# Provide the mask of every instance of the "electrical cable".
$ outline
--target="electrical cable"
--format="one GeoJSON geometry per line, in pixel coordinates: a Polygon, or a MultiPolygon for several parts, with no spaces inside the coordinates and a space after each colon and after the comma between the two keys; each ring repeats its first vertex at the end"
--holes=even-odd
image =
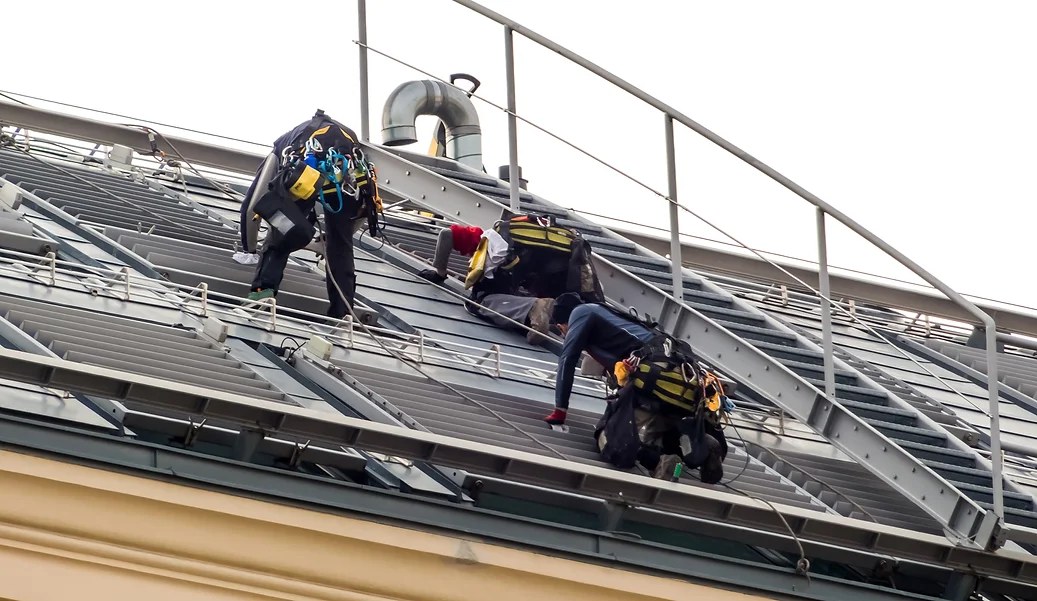
{"type": "Polygon", "coordinates": [[[61,167],[45,161],[26,150],[14,147],[19,152],[40,164],[88,186],[126,205],[153,217],[158,221],[162,221],[176,229],[185,230],[209,238],[213,237],[212,232],[196,229],[188,225],[178,223],[152,211],[138,204],[121,197],[103,187],[100,186],[61,167]]]}
{"type": "MultiPolygon", "coordinates": [[[[486,411],[525,437],[552,454],[563,460],[569,460],[563,454],[538,439],[495,411],[444,381],[429,374],[411,359],[391,349],[381,341],[357,315],[332,273],[332,269],[327,265],[326,274],[356,323],[389,355],[407,365],[432,382],[438,384],[472,404],[486,411]]],[[[326,261],[328,256],[325,238],[319,219],[317,225],[326,261]]]]}
{"type": "Polygon", "coordinates": [[[283,349],[285,347],[287,342],[291,341],[296,345],[289,353],[286,358],[286,360],[291,360],[294,354],[303,346],[291,336],[286,336],[281,342],[279,346],[283,349]]]}
{"type": "Polygon", "coordinates": [[[756,501],[764,503],[771,508],[787,529],[794,541],[798,549],[800,557],[796,564],[796,573],[805,576],[809,586],[810,580],[809,570],[810,568],[810,561],[806,556],[804,548],[801,541],[784,516],[770,501],[756,496],[736,488],[727,483],[720,483],[720,485],[736,493],[756,501]]]}

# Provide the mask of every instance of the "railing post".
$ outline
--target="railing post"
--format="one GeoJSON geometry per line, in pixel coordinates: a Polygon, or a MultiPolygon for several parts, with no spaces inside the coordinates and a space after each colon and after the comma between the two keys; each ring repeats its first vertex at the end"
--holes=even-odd
{"type": "Polygon", "coordinates": [[[207,305],[208,287],[207,282],[202,282],[199,287],[200,289],[201,309],[201,313],[203,317],[207,317],[207,305]]]}
{"type": "Polygon", "coordinates": [[[505,51],[506,73],[508,119],[510,206],[512,213],[517,214],[521,213],[520,200],[520,179],[518,171],[518,155],[515,77],[513,38],[513,30],[505,25],[505,51]]]}
{"type": "Polygon", "coordinates": [[[364,142],[370,141],[368,71],[367,35],[366,0],[357,0],[358,14],[359,67],[359,81],[361,124],[361,137],[364,142]]]}
{"type": "Polygon", "coordinates": [[[125,280],[125,287],[126,301],[129,301],[131,298],[131,277],[130,270],[129,266],[124,266],[122,270],[125,280]]]}
{"type": "Polygon", "coordinates": [[[829,399],[835,399],[834,354],[831,313],[828,266],[825,224],[825,213],[821,208],[816,208],[819,272],[819,287],[822,297],[821,301],[822,329],[825,389],[826,394],[829,399]]]}
{"type": "Polygon", "coordinates": [[[50,285],[55,287],[56,283],[56,254],[53,252],[48,252],[45,257],[49,262],[49,271],[50,285]]]}
{"type": "Polygon", "coordinates": [[[677,203],[677,181],[675,159],[675,148],[673,124],[673,118],[668,114],[664,113],[668,187],[668,203],[671,239],[671,263],[673,295],[678,302],[683,302],[683,278],[680,235],[679,228],[679,215],[677,203]]]}
{"type": "Polygon", "coordinates": [[[1000,521],[1004,522],[1003,484],[1002,479],[1003,459],[1001,443],[999,416],[999,390],[998,367],[997,338],[996,328],[991,322],[986,328],[986,342],[988,393],[990,408],[990,429],[991,449],[993,511],[1000,521]]]}

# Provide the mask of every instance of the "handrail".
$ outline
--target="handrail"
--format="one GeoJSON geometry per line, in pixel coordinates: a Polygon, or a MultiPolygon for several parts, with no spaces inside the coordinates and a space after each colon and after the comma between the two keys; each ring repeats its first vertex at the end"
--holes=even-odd
{"type": "MultiPolygon", "coordinates": [[[[823,299],[823,340],[826,389],[829,396],[834,396],[834,359],[832,355],[830,300],[827,294],[828,286],[825,233],[825,215],[829,215],[885,253],[935,288],[983,324],[986,336],[988,392],[991,416],[992,480],[994,513],[1002,523],[1004,516],[998,387],[989,384],[997,381],[997,334],[994,319],[905,255],[834,207],[753,156],[667,104],[583,57],[510,19],[471,0],[452,0],[457,3],[503,26],[505,30],[506,65],[510,67],[514,62],[512,32],[517,33],[595,74],[663,113],[666,127],[666,150],[669,186],[668,202],[676,205],[676,180],[672,123],[676,120],[754,168],[816,207],[818,236],[821,295],[823,299]]],[[[673,263],[674,292],[679,301],[682,289],[679,233],[675,210],[671,205],[671,256],[673,263]]],[[[517,148],[514,95],[515,87],[514,68],[508,68],[506,73],[508,97],[510,163],[516,163],[517,148]]],[[[367,105],[367,39],[359,45],[362,115],[362,128],[367,131],[369,120],[367,105]]],[[[366,34],[366,19],[365,0],[359,0],[359,30],[366,34]]],[[[511,177],[512,199],[517,199],[519,178],[511,177]]]]}

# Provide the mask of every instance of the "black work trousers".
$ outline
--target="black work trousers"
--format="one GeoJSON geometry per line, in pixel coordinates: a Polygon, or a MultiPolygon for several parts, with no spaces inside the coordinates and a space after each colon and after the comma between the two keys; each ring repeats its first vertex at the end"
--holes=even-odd
{"type": "Polygon", "coordinates": [[[337,213],[325,212],[326,272],[326,285],[330,304],[328,314],[332,318],[341,319],[348,313],[348,309],[342,298],[343,294],[350,307],[354,306],[356,284],[353,234],[362,224],[362,220],[349,217],[356,211],[349,211],[347,206],[337,213]],[[335,282],[342,291],[341,296],[335,286],[335,282]]]}
{"type": "Polygon", "coordinates": [[[292,252],[302,249],[313,239],[315,232],[314,224],[316,219],[313,213],[314,201],[288,201],[274,191],[270,191],[257,203],[256,210],[267,222],[269,226],[260,259],[257,265],[252,284],[252,291],[272,289],[276,292],[280,286],[289,257],[292,252]]]}
{"type": "MultiPolygon", "coordinates": [[[[349,205],[337,213],[325,212],[326,268],[329,275],[326,280],[329,303],[328,317],[342,319],[348,312],[346,302],[353,307],[356,285],[353,234],[362,221],[347,216],[356,213],[349,205]],[[332,276],[342,290],[341,296],[332,281],[332,276]]],[[[286,213],[296,228],[287,234],[271,224],[252,283],[252,290],[279,290],[290,254],[306,247],[313,238],[316,229],[312,225],[316,220],[313,210],[314,201],[299,201],[281,210],[286,213]]]]}

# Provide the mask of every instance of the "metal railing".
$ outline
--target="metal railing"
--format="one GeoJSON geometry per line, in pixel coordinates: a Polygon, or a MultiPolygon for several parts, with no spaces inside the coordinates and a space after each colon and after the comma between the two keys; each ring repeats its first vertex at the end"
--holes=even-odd
{"type": "MultiPolygon", "coordinates": [[[[517,112],[513,38],[515,32],[580,66],[661,112],[664,116],[668,193],[664,194],[638,182],[669,202],[673,291],[677,302],[683,302],[683,289],[680,235],[678,225],[678,208],[696,215],[678,202],[676,164],[673,130],[674,121],[682,124],[778,183],[815,207],[819,265],[819,291],[814,291],[822,300],[822,315],[825,391],[830,400],[835,398],[835,384],[831,313],[832,301],[829,294],[826,231],[826,216],[830,216],[901,264],[982,323],[986,337],[988,370],[987,374],[991,421],[992,477],[994,514],[1003,522],[1004,516],[1000,430],[998,407],[998,387],[988,384],[997,381],[997,331],[993,318],[892,246],[834,207],[751,155],[664,102],[555,42],[471,0],[452,1],[503,26],[509,138],[509,168],[512,175],[518,172],[517,112]]],[[[366,0],[357,0],[358,8],[360,100],[361,106],[361,132],[365,142],[370,139],[368,84],[366,0]]],[[[512,210],[519,211],[519,178],[513,175],[510,179],[510,200],[512,210]]],[[[566,141],[571,146],[590,156],[587,152],[566,141]]],[[[749,247],[735,240],[741,247],[751,251],[749,247]]]]}
{"type": "MultiPolygon", "coordinates": [[[[272,332],[303,338],[320,335],[342,348],[381,352],[381,347],[368,331],[384,343],[410,359],[420,363],[455,366],[483,372],[495,377],[509,376],[530,379],[553,387],[556,363],[503,351],[500,345],[478,346],[443,339],[418,331],[412,334],[375,326],[357,327],[349,315],[334,327],[320,326],[328,317],[277,305],[274,299],[243,304],[240,298],[210,291],[207,282],[192,286],[160,281],[134,273],[127,268],[109,270],[58,259],[52,251],[43,257],[0,248],[0,276],[17,277],[48,286],[63,288],[124,301],[154,301],[198,317],[213,316],[234,323],[243,323],[272,332]]],[[[600,395],[603,387],[593,379],[577,377],[576,389],[600,395]]]]}

